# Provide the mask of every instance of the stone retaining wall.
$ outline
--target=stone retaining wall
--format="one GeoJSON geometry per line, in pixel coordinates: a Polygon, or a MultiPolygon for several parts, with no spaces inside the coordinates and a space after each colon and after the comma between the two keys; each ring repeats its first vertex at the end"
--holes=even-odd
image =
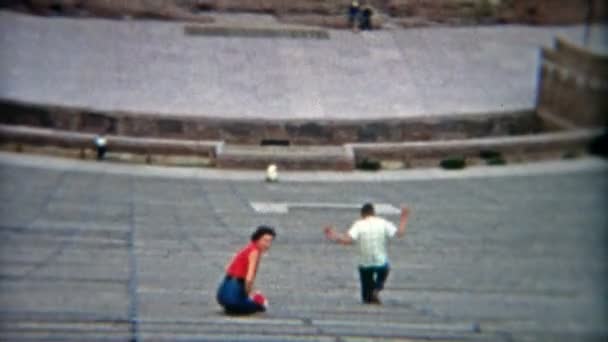
{"type": "Polygon", "coordinates": [[[241,169],[259,169],[264,170],[269,164],[275,164],[280,170],[325,170],[352,171],[355,166],[355,158],[351,148],[343,146],[290,147],[278,146],[263,147],[235,146],[223,145],[218,150],[216,162],[216,166],[220,168],[241,169]]]}
{"type": "Polygon", "coordinates": [[[22,103],[10,100],[0,100],[0,124],[19,125],[98,134],[103,133],[131,137],[143,137],[200,140],[219,140],[229,143],[259,145],[265,140],[281,140],[293,145],[338,145],[355,142],[390,142],[471,138],[489,136],[502,136],[534,133],[539,131],[539,122],[533,110],[507,113],[470,114],[421,117],[415,118],[394,118],[371,120],[327,120],[321,121],[299,120],[229,119],[173,115],[162,115],[151,113],[132,113],[116,111],[102,112],[70,107],[37,105],[22,103]]]}
{"type": "MultiPolygon", "coordinates": [[[[115,153],[131,153],[149,157],[153,155],[170,155],[191,156],[208,158],[211,164],[221,168],[234,168],[265,169],[268,164],[276,162],[282,170],[304,170],[327,169],[348,171],[365,160],[399,161],[406,167],[437,167],[440,161],[447,158],[460,157],[470,160],[479,160],[481,151],[493,151],[513,160],[528,160],[561,158],[569,154],[576,155],[585,153],[591,141],[603,133],[602,129],[594,129],[511,137],[437,141],[390,143],[361,143],[330,147],[273,147],[230,146],[218,141],[200,141],[165,139],[138,138],[107,135],[108,151],[115,153]]],[[[20,144],[36,146],[53,146],[70,149],[92,150],[94,135],[83,133],[8,125],[0,125],[0,144],[20,144]]]]}
{"type": "Polygon", "coordinates": [[[580,127],[599,127],[608,125],[608,56],[601,56],[571,44],[561,39],[556,39],[555,49],[543,49],[541,53],[541,66],[539,80],[539,90],[537,104],[538,112],[543,119],[545,127],[566,129],[580,127]]]}
{"type": "MultiPolygon", "coordinates": [[[[109,135],[106,136],[108,149],[114,151],[142,154],[184,155],[203,156],[211,159],[215,158],[222,143],[214,141],[201,141],[145,138],[138,138],[109,135]]],[[[75,149],[93,149],[95,134],[64,131],[60,130],[36,128],[19,126],[0,125],[0,143],[18,143],[36,146],[52,146],[75,149]]]]}
{"type": "Polygon", "coordinates": [[[547,133],[523,136],[442,141],[365,144],[348,144],[347,146],[353,149],[357,164],[364,160],[386,160],[403,162],[406,167],[437,166],[442,159],[456,157],[468,159],[480,159],[480,152],[485,151],[495,152],[506,158],[521,160],[546,159],[561,158],[569,154],[581,154],[586,152],[592,140],[604,132],[600,129],[593,130],[578,130],[555,133],[547,133]]]}

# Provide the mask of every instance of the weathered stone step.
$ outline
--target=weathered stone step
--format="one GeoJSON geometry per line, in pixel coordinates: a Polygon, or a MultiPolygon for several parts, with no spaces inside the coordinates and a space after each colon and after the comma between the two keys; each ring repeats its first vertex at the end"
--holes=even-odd
{"type": "Polygon", "coordinates": [[[26,333],[21,332],[17,333],[0,333],[0,341],[23,342],[42,342],[46,341],[53,342],[59,341],[66,342],[80,342],[84,341],[91,342],[117,342],[128,341],[130,340],[129,336],[106,336],[102,334],[95,336],[84,336],[80,334],[54,335],[50,335],[43,333],[26,333]]]}
{"type": "MultiPolygon", "coordinates": [[[[178,321],[144,320],[139,322],[137,336],[142,340],[207,340],[272,341],[337,341],[356,340],[362,338],[381,338],[388,341],[406,338],[408,341],[429,340],[468,341],[478,341],[487,340],[500,341],[497,337],[476,331],[473,325],[462,323],[430,323],[368,322],[339,320],[295,319],[274,318],[262,315],[250,317],[223,317],[178,321]]],[[[119,340],[127,340],[132,337],[129,324],[125,322],[85,322],[20,320],[3,322],[0,339],[13,341],[36,340],[75,340],[79,339],[112,341],[119,340]]]]}
{"type": "Polygon", "coordinates": [[[167,338],[222,339],[230,336],[242,338],[247,335],[246,340],[253,339],[257,336],[267,336],[271,338],[282,338],[289,341],[293,340],[340,337],[393,338],[405,338],[415,340],[434,340],[467,341],[488,339],[501,341],[493,336],[476,331],[474,325],[453,323],[420,324],[395,322],[387,323],[335,320],[317,320],[305,319],[301,320],[285,319],[266,319],[255,317],[243,317],[245,318],[222,319],[216,319],[186,322],[167,322],[155,321],[141,322],[139,328],[145,334],[156,338],[164,336],[167,338]]]}
{"type": "Polygon", "coordinates": [[[131,335],[130,329],[130,325],[126,323],[92,323],[70,322],[48,322],[26,321],[18,321],[16,322],[3,322],[0,331],[0,340],[5,341],[14,341],[33,340],[40,341],[49,340],[64,341],[68,340],[95,341],[101,340],[110,341],[129,340],[131,335]]]}
{"type": "Polygon", "coordinates": [[[216,162],[218,167],[225,168],[265,169],[270,164],[276,164],[279,169],[294,170],[294,169],[303,170],[340,170],[345,171],[354,169],[354,155],[351,149],[343,146],[257,146],[235,145],[225,145],[219,149],[216,162]]]}

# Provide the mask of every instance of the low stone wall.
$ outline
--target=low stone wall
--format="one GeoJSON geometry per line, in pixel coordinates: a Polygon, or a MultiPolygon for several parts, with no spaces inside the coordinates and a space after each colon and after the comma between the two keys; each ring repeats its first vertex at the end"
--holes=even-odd
{"type": "Polygon", "coordinates": [[[259,145],[265,140],[278,140],[285,141],[292,145],[338,145],[355,142],[390,142],[459,139],[492,136],[518,135],[539,132],[539,123],[533,110],[518,112],[450,115],[412,118],[393,118],[373,120],[326,120],[322,121],[302,120],[227,119],[146,113],[133,113],[117,111],[100,112],[79,108],[30,104],[7,100],[0,100],[0,124],[19,125],[98,134],[103,133],[131,137],[140,137],[201,140],[218,140],[233,144],[259,145]]]}
{"type": "MultiPolygon", "coordinates": [[[[108,153],[133,153],[132,162],[145,156],[145,162],[153,162],[155,156],[190,156],[208,159],[208,164],[221,168],[256,169],[264,170],[269,163],[275,163],[283,170],[351,170],[365,160],[400,162],[403,167],[411,168],[422,167],[437,167],[442,160],[456,157],[466,159],[468,163],[478,163],[483,151],[498,153],[507,160],[518,161],[561,158],[585,154],[591,142],[602,134],[603,130],[595,129],[510,137],[437,141],[390,143],[368,143],[346,144],[342,146],[286,147],[272,146],[268,147],[227,145],[218,141],[204,141],[140,138],[117,136],[111,135],[107,136],[108,153]]],[[[0,125],[0,145],[55,147],[80,151],[81,157],[94,149],[93,139],[95,135],[91,134],[9,125],[0,125]]],[[[166,159],[163,163],[172,163],[166,159]]]]}
{"type": "Polygon", "coordinates": [[[547,133],[523,136],[442,141],[365,144],[348,144],[347,146],[353,149],[358,164],[365,160],[385,160],[402,162],[405,167],[438,166],[441,160],[456,157],[471,160],[479,160],[482,151],[488,151],[499,154],[506,159],[521,160],[548,159],[561,158],[570,154],[574,155],[586,153],[591,141],[604,133],[601,129],[593,130],[579,130],[556,133],[547,133]]]}
{"type": "Polygon", "coordinates": [[[539,114],[546,128],[568,129],[580,127],[599,127],[608,125],[608,56],[601,56],[571,44],[564,40],[556,39],[555,49],[542,49],[538,91],[537,108],[539,114]]]}
{"type": "MultiPolygon", "coordinates": [[[[183,155],[202,156],[207,158],[214,159],[217,155],[217,151],[223,143],[214,141],[200,141],[165,139],[139,138],[109,135],[107,137],[107,146],[110,151],[116,151],[148,155],[151,154],[174,155],[183,155]]],[[[73,132],[51,129],[36,128],[19,126],[0,125],[0,143],[17,143],[38,146],[51,146],[74,149],[93,149],[95,134],[73,132]]]]}

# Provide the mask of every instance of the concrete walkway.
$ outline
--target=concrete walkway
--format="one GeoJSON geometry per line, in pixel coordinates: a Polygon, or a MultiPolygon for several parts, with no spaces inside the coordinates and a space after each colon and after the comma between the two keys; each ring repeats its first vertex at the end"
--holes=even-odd
{"type": "MultiPolygon", "coordinates": [[[[500,166],[473,166],[460,170],[446,170],[439,168],[435,168],[404,170],[385,170],[376,172],[360,171],[339,172],[335,171],[287,171],[279,170],[280,181],[290,183],[338,183],[345,182],[368,183],[407,181],[425,181],[442,180],[517,177],[548,175],[562,175],[575,174],[581,172],[608,172],[608,162],[600,158],[589,157],[579,159],[550,161],[522,164],[516,164],[500,166]]],[[[224,170],[190,167],[173,167],[142,165],[135,165],[107,162],[85,161],[56,157],[0,152],[0,165],[11,165],[59,171],[72,171],[141,177],[201,180],[210,180],[261,182],[265,177],[265,171],[237,170],[224,170]]]]}
{"type": "MultiPolygon", "coordinates": [[[[429,116],[442,114],[508,111],[534,107],[539,47],[551,44],[555,36],[560,35],[581,43],[583,27],[546,27],[502,26],[459,28],[391,29],[355,34],[349,31],[329,30],[330,39],[310,39],[185,36],[183,23],[35,17],[3,11],[0,16],[0,98],[40,103],[69,105],[105,110],[119,110],[148,113],[197,115],[222,118],[311,119],[374,119],[388,117],[429,116]]],[[[291,27],[276,23],[270,16],[219,16],[218,24],[283,28],[291,27]]],[[[593,36],[596,49],[604,50],[605,27],[595,27],[593,36]]]]}

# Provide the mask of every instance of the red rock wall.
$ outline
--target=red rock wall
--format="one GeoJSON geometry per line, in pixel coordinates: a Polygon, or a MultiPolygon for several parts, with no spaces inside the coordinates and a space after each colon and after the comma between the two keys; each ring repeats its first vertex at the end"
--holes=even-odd
{"type": "MultiPolygon", "coordinates": [[[[281,15],[333,16],[344,15],[350,0],[128,0],[4,0],[0,5],[17,8],[41,14],[108,16],[118,17],[125,16],[141,16],[174,19],[192,19],[206,11],[238,11],[271,13],[281,15]]],[[[509,22],[517,22],[535,24],[564,24],[584,22],[588,14],[588,3],[594,7],[593,16],[595,21],[606,20],[608,16],[608,1],[604,0],[422,0],[358,0],[362,4],[368,3],[379,12],[389,16],[400,18],[420,18],[424,21],[444,23],[509,22]]]]}
{"type": "Polygon", "coordinates": [[[542,24],[547,25],[559,24],[580,23],[585,21],[589,13],[589,4],[593,10],[591,12],[593,21],[598,21],[605,20],[608,16],[608,2],[603,0],[513,0],[509,9],[507,10],[511,11],[510,15],[514,21],[535,24],[542,24]]]}

